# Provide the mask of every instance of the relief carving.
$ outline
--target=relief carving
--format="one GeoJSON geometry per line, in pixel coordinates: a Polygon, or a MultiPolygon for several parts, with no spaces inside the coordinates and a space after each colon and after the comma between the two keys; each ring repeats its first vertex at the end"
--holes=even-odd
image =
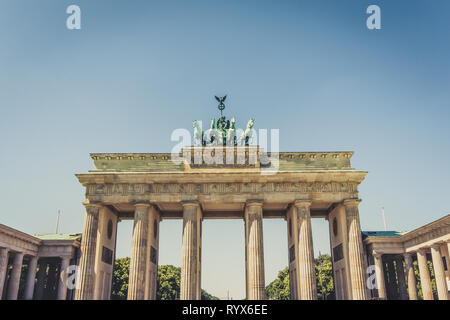
{"type": "Polygon", "coordinates": [[[316,182],[308,183],[304,182],[288,183],[254,183],[210,183],[198,184],[188,183],[184,184],[172,183],[138,184],[91,184],[87,186],[86,193],[88,196],[105,195],[134,195],[172,193],[195,194],[224,193],[249,193],[272,192],[288,192],[311,193],[336,193],[340,192],[349,193],[356,193],[358,183],[354,182],[339,183],[337,182],[316,182]]]}

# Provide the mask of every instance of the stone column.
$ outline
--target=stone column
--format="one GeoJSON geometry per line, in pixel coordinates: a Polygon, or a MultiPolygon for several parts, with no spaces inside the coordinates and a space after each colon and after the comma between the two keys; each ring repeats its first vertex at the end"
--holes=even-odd
{"type": "Polygon", "coordinates": [[[159,244],[159,234],[160,214],[158,209],[154,206],[152,206],[149,211],[149,222],[148,243],[147,256],[148,254],[146,277],[146,287],[145,300],[156,300],[157,286],[157,272],[158,266],[159,244]]]}
{"type": "Polygon", "coordinates": [[[144,300],[145,296],[145,281],[147,257],[148,226],[148,224],[150,203],[141,203],[140,204],[136,204],[135,209],[133,235],[130,262],[129,284],[128,291],[128,300],[144,300]]]}
{"type": "Polygon", "coordinates": [[[346,199],[344,203],[347,218],[348,238],[348,248],[350,268],[352,300],[366,300],[368,296],[367,294],[366,281],[366,272],[364,256],[364,252],[362,240],[358,206],[361,200],[357,199],[346,199]]]}
{"type": "Polygon", "coordinates": [[[64,256],[65,257],[61,257],[61,264],[59,274],[59,279],[57,291],[57,300],[66,300],[67,292],[67,270],[70,264],[70,257],[64,256]]]}
{"type": "Polygon", "coordinates": [[[197,300],[201,300],[201,278],[202,260],[201,256],[202,244],[202,221],[201,210],[199,206],[199,208],[200,216],[198,224],[197,233],[197,244],[198,242],[197,249],[197,300]]]}
{"type": "Polygon", "coordinates": [[[201,222],[201,211],[199,203],[195,201],[187,201],[182,203],[183,205],[183,222],[182,245],[181,283],[180,286],[180,300],[197,300],[201,298],[199,291],[200,286],[199,271],[201,267],[200,264],[199,253],[200,243],[199,230],[201,222]]]}
{"type": "Polygon", "coordinates": [[[6,278],[7,273],[8,261],[9,257],[8,252],[9,250],[5,248],[0,248],[0,301],[2,298],[2,296],[6,278]]]}
{"type": "Polygon", "coordinates": [[[81,257],[79,267],[77,283],[77,288],[75,294],[75,300],[91,300],[93,299],[95,280],[95,263],[97,239],[98,223],[99,212],[100,206],[93,204],[86,204],[86,212],[82,237],[81,250],[81,257]]]}
{"type": "Polygon", "coordinates": [[[416,280],[413,264],[411,254],[405,252],[404,256],[406,273],[408,285],[408,291],[409,299],[412,300],[416,300],[418,299],[417,295],[416,280]]]}
{"type": "Polygon", "coordinates": [[[398,284],[399,296],[400,300],[408,300],[407,287],[406,289],[405,275],[404,271],[403,262],[401,256],[397,256],[395,259],[397,275],[398,280],[398,284]]]}
{"type": "Polygon", "coordinates": [[[315,273],[314,254],[311,223],[310,209],[311,201],[307,200],[297,200],[294,204],[297,217],[298,239],[298,256],[299,292],[299,300],[317,300],[317,293],[315,273]]]}
{"type": "MultiPolygon", "coordinates": [[[[441,243],[441,248],[440,246],[441,253],[443,257],[443,261],[445,258],[445,264],[446,262],[447,269],[444,274],[446,278],[449,291],[450,291],[450,256],[448,250],[448,248],[447,243],[443,242],[445,243],[441,243]]],[[[450,292],[449,293],[449,301],[450,299],[450,292]]]]}
{"type": "Polygon", "coordinates": [[[246,203],[245,214],[246,242],[246,250],[247,256],[246,260],[247,266],[247,277],[246,281],[247,285],[247,300],[265,300],[264,250],[263,249],[263,218],[262,201],[250,201],[246,203]]]}
{"type": "Polygon", "coordinates": [[[436,285],[439,300],[448,300],[448,290],[442,258],[440,250],[440,244],[436,244],[431,246],[432,259],[434,270],[436,285]]]}
{"type": "Polygon", "coordinates": [[[199,215],[197,231],[197,300],[202,300],[202,222],[201,207],[199,207],[199,215]]]}
{"type": "Polygon", "coordinates": [[[374,257],[375,266],[376,278],[377,283],[378,297],[381,299],[385,299],[387,298],[386,293],[386,289],[384,275],[384,268],[382,260],[382,254],[378,253],[374,253],[373,257],[374,257]]]}
{"type": "Polygon", "coordinates": [[[8,287],[7,299],[10,300],[17,300],[19,288],[21,274],[24,254],[22,253],[15,253],[13,263],[13,268],[11,272],[11,275],[9,280],[8,287]]]}
{"type": "Polygon", "coordinates": [[[34,288],[35,284],[36,272],[38,258],[37,256],[33,256],[30,260],[28,265],[28,269],[26,283],[24,298],[26,300],[32,300],[33,298],[34,288]]]}
{"type": "Polygon", "coordinates": [[[434,298],[432,289],[431,285],[431,281],[430,274],[427,263],[426,253],[425,249],[419,249],[417,253],[418,264],[419,268],[420,278],[423,296],[424,300],[433,300],[434,298]]]}

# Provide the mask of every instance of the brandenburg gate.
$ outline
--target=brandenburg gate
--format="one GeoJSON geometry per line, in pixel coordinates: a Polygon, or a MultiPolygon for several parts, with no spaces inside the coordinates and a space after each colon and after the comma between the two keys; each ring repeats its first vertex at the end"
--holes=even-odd
{"type": "Polygon", "coordinates": [[[329,221],[330,238],[337,299],[367,299],[369,293],[366,287],[366,264],[358,211],[359,198],[357,188],[368,172],[354,170],[349,162],[353,152],[266,152],[255,143],[254,119],[249,120],[245,130],[235,129],[235,117],[228,121],[222,113],[226,97],[215,97],[221,114],[217,121],[213,118],[209,130],[203,131],[198,120],[193,121],[194,145],[173,153],[91,154],[95,168],[88,173],[75,175],[86,189],[86,213],[81,245],[81,257],[77,281],[76,299],[109,299],[110,295],[118,221],[125,219],[134,219],[129,277],[128,300],[155,299],[159,248],[159,223],[166,219],[183,219],[180,298],[184,300],[201,300],[202,224],[203,219],[243,219],[245,226],[246,300],[265,300],[263,218],[280,218],[287,221],[287,226],[291,298],[308,300],[317,299],[311,218],[324,218],[329,221]]]}
{"type": "Polygon", "coordinates": [[[206,219],[242,219],[245,225],[246,297],[250,300],[265,299],[263,232],[263,219],[278,218],[286,220],[291,291],[292,299],[317,299],[314,263],[311,218],[326,218],[329,222],[330,240],[337,299],[368,299],[366,284],[366,264],[360,226],[358,207],[359,203],[358,186],[363,180],[367,172],[354,170],[350,162],[353,152],[281,152],[277,154],[278,170],[271,174],[262,174],[264,167],[263,155],[272,157],[257,146],[231,146],[213,147],[200,145],[183,149],[180,155],[184,160],[178,163],[172,162],[172,153],[91,154],[95,168],[87,173],[75,175],[86,190],[84,205],[86,209],[81,246],[81,257],[78,275],[78,288],[75,295],[76,299],[109,299],[115,253],[117,225],[120,220],[134,219],[129,280],[128,299],[155,299],[159,248],[159,224],[167,219],[182,219],[181,299],[201,299],[202,221],[206,219]],[[202,158],[206,154],[223,159],[223,164],[209,164],[193,161],[196,156],[202,158]],[[235,160],[230,165],[225,159],[235,160]]]}

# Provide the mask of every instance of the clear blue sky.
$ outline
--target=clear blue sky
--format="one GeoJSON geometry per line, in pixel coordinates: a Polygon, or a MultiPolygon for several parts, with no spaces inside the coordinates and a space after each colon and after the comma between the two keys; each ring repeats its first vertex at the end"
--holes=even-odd
{"type": "MultiPolygon", "coordinates": [[[[410,230],[450,213],[448,201],[450,190],[449,150],[450,52],[449,1],[255,1],[251,0],[203,1],[45,1],[1,0],[0,5],[0,183],[1,204],[0,222],[28,233],[54,233],[57,209],[62,209],[61,233],[81,233],[84,213],[82,205],[84,191],[73,174],[85,172],[92,167],[89,152],[171,152],[170,134],[174,128],[190,128],[193,118],[207,121],[218,114],[213,95],[228,94],[226,114],[237,118],[237,125],[242,127],[251,116],[256,118],[256,128],[280,128],[281,151],[354,151],[353,168],[370,171],[360,188],[362,229],[382,229],[381,206],[385,207],[389,229],[410,230]],[[366,9],[371,3],[381,6],[382,29],[373,31],[366,29],[366,9]],[[66,7],[71,4],[80,5],[82,13],[82,30],[66,29],[66,7]]],[[[228,290],[235,299],[245,296],[243,221],[205,221],[203,244],[203,287],[213,294],[224,298],[228,290]]],[[[267,284],[274,279],[278,271],[287,265],[286,226],[283,220],[264,221],[264,234],[267,284]]],[[[161,226],[161,264],[180,265],[181,243],[181,221],[164,221],[161,226]]],[[[326,221],[319,220],[313,223],[315,251],[330,252],[326,221]]],[[[122,222],[119,231],[118,256],[129,255],[132,222],[122,222]]]]}

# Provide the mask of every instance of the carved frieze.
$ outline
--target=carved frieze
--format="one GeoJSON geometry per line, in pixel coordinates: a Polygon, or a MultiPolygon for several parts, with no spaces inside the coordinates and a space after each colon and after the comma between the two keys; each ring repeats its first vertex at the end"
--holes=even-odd
{"type": "Polygon", "coordinates": [[[250,182],[252,183],[166,183],[144,184],[128,184],[124,183],[114,184],[88,184],[86,192],[86,196],[106,195],[104,196],[119,195],[168,194],[208,194],[217,193],[221,194],[234,193],[253,193],[276,192],[316,193],[337,193],[341,192],[348,193],[353,193],[357,192],[358,182],[321,182],[275,183],[271,182],[267,183],[250,182]]]}

